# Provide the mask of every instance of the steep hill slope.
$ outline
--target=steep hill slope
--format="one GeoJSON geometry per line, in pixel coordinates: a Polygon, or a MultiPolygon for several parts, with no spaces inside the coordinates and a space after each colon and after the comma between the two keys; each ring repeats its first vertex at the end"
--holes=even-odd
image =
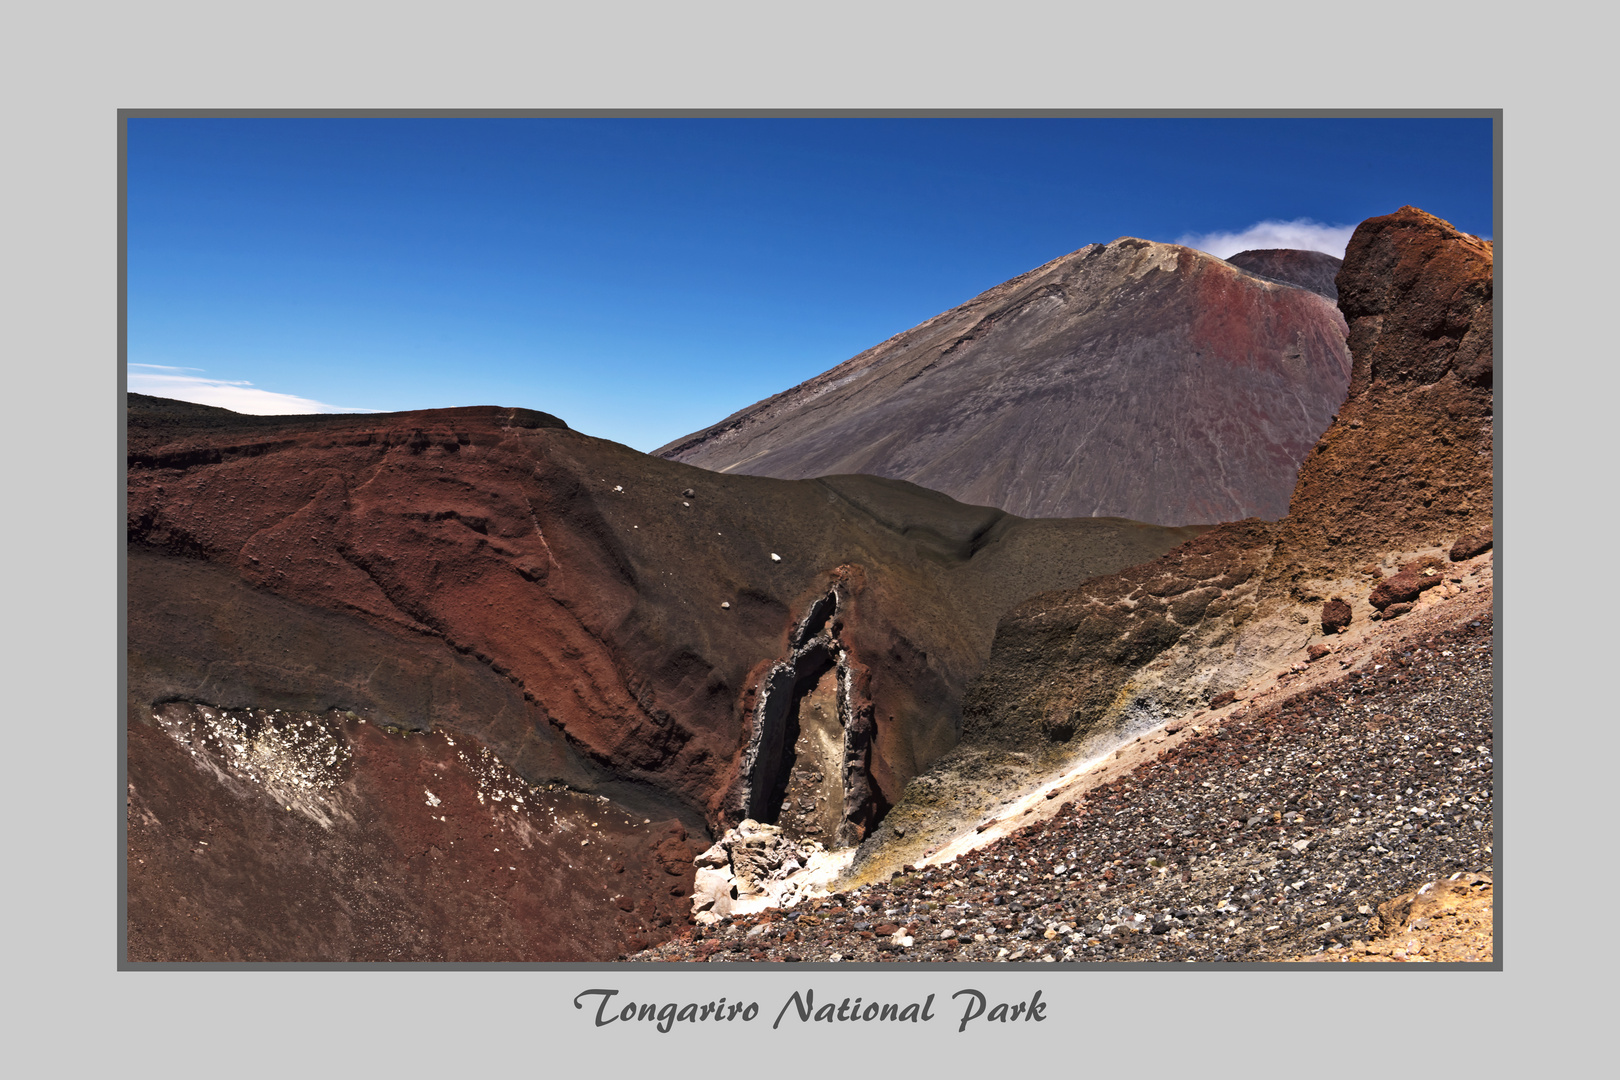
{"type": "MultiPolygon", "coordinates": [[[[1330,299],[1185,247],[1127,238],[1083,248],[992,289],[800,385],[656,451],[662,456],[721,472],[787,477],[863,473],[907,480],[967,501],[1034,517],[1116,516],[1173,525],[1283,516],[1301,461],[1341,404],[1350,373],[1343,321],[1330,299]]],[[[1270,258],[1261,273],[1288,273],[1279,259],[1270,258]]]]}
{"type": "Polygon", "coordinates": [[[1494,779],[1492,618],[1488,577],[1480,593],[1384,628],[1358,652],[1352,671],[1335,664],[1312,680],[1233,712],[1149,734],[1068,783],[1057,782],[1006,809],[1005,816],[893,875],[868,873],[791,909],[730,914],[633,958],[646,961],[1041,962],[1489,962],[1495,954],[1492,912],[1494,779]]]}

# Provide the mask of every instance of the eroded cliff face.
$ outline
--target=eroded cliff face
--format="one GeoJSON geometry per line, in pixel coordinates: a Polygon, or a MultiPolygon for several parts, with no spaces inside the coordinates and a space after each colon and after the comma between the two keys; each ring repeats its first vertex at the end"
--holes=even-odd
{"type": "Polygon", "coordinates": [[[907,480],[963,500],[1036,517],[1111,515],[1173,525],[1283,516],[1301,462],[1343,400],[1350,373],[1343,320],[1330,300],[1287,281],[1288,274],[1321,272],[1311,253],[1262,253],[1270,278],[1189,248],[1124,238],[1089,246],[1001,285],[802,384],[658,450],[657,454],[717,471],[795,478],[856,472],[907,480]]]}
{"type": "MultiPolygon", "coordinates": [[[[489,407],[364,416],[253,417],[130,395],[128,455],[128,647],[131,799],[173,790],[186,813],[155,812],[148,848],[160,864],[131,879],[131,915],[159,910],[190,856],[178,836],[198,814],[239,830],[232,849],[250,859],[285,935],[309,918],[312,937],[365,956],[401,944],[383,923],[350,938],[327,932],[332,910],[263,884],[300,879],[299,867],[362,841],[338,818],[295,843],[282,837],[271,792],[223,780],[189,751],[149,737],[167,706],[345,716],[335,739],[451,737],[486,749],[524,783],[602,796],[633,828],[617,841],[637,859],[582,860],[547,827],[526,858],[590,894],[627,896],[625,932],[602,939],[607,959],[666,914],[660,904],[691,889],[691,855],[762,800],[768,816],[793,803],[784,826],[834,843],[858,841],[914,774],[957,742],[962,691],[987,657],[996,614],[1030,593],[1143,561],[1196,533],[1116,520],[1027,521],[898,482],[858,476],[799,482],[715,475],[581,435],[546,414],[489,407]],[[652,886],[611,866],[649,863],[659,826],[693,836],[678,878],[652,886]],[[791,685],[776,693],[770,672],[786,662],[791,685]],[[778,741],[762,765],[759,739],[778,741]]],[[[427,796],[383,799],[377,777],[351,776],[346,813],[403,843],[401,810],[424,814],[427,796]]],[[[425,890],[400,879],[392,895],[440,943],[423,955],[466,958],[425,890]]],[[[527,935],[512,948],[534,959],[545,935],[527,935]]],[[[393,861],[373,850],[365,872],[386,875],[393,861]]],[[[228,867],[212,895],[229,910],[228,867]]],[[[411,837],[451,826],[411,821],[411,837]]],[[[242,956],[270,948],[260,934],[242,956]]]]}
{"type": "Polygon", "coordinates": [[[1492,246],[1414,207],[1361,223],[1350,242],[1338,285],[1355,364],[1348,400],[1305,461],[1288,516],[1275,524],[1253,519],[1223,525],[1154,561],[1065,590],[1030,597],[999,621],[992,658],[965,698],[965,744],[1063,753],[1072,740],[1107,738],[1197,711],[1258,672],[1276,666],[1349,621],[1398,617],[1411,607],[1377,590],[1410,577],[1409,601],[1442,582],[1451,558],[1471,558],[1487,547],[1493,508],[1492,429],[1492,246]]]}

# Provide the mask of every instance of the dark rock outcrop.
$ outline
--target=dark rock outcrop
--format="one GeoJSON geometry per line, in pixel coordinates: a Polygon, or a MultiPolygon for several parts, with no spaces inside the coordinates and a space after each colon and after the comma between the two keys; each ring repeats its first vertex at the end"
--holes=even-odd
{"type": "Polygon", "coordinates": [[[1428,213],[1408,207],[1362,223],[1351,238],[1339,278],[1340,306],[1349,325],[1354,366],[1348,395],[1335,420],[1304,460],[1287,518],[1279,524],[1279,540],[1287,559],[1306,572],[1335,571],[1365,553],[1424,546],[1489,527],[1494,503],[1493,250],[1491,243],[1460,232],[1428,213]]]}
{"type": "Polygon", "coordinates": [[[1253,517],[1275,520],[1285,514],[1301,460],[1342,403],[1350,372],[1343,320],[1332,303],[1309,290],[1258,275],[1190,248],[1125,238],[1088,246],[1005,283],[802,384],[658,450],[660,456],[719,471],[789,478],[858,473],[905,479],[966,501],[1037,517],[1113,515],[1166,524],[1211,523],[1253,517]]]}

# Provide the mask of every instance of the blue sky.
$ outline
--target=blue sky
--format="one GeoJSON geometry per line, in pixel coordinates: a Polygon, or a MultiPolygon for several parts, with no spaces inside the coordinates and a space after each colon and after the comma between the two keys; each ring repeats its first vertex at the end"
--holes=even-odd
{"type": "Polygon", "coordinates": [[[544,409],[584,432],[649,450],[822,371],[1010,277],[1084,245],[1130,235],[1232,253],[1244,246],[1318,246],[1337,254],[1354,223],[1411,203],[1480,235],[1492,234],[1492,151],[1489,119],[146,119],[128,120],[128,352],[130,388],[253,411],[393,410],[487,404],[544,409]]]}

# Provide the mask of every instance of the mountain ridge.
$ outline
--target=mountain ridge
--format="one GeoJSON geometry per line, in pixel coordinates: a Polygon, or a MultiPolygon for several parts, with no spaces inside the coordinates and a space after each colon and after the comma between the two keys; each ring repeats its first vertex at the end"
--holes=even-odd
{"type": "Polygon", "coordinates": [[[1344,324],[1332,303],[1300,286],[1263,276],[1190,248],[1123,237],[1109,244],[1092,244],[1017,276],[804,382],[653,452],[716,471],[798,478],[830,473],[868,473],[913,481],[961,499],[1032,517],[1117,516],[1167,525],[1282,516],[1298,464],[1341,401],[1349,373],[1344,324]]]}

